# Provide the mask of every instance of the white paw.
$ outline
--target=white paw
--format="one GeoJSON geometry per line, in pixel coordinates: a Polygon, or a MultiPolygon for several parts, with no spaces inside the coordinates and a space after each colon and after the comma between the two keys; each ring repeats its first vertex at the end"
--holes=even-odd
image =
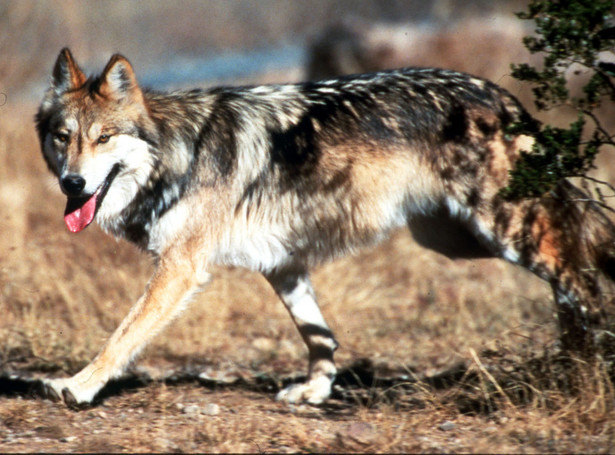
{"type": "Polygon", "coordinates": [[[282,390],[277,394],[276,399],[278,401],[282,401],[291,404],[307,403],[313,405],[318,405],[323,403],[331,394],[332,379],[326,376],[320,376],[301,384],[294,384],[282,390]]]}
{"type": "Polygon", "coordinates": [[[62,400],[70,407],[79,407],[85,405],[90,404],[101,387],[87,387],[79,386],[73,378],[59,378],[57,379],[44,379],[42,380],[44,396],[54,401],[58,401],[62,400]]]}

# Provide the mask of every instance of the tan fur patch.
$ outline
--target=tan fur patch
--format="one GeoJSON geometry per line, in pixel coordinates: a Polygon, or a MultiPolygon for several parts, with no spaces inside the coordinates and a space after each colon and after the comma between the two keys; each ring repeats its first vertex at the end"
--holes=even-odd
{"type": "Polygon", "coordinates": [[[561,257],[561,248],[554,231],[547,216],[545,215],[538,215],[532,226],[531,231],[533,238],[537,239],[538,243],[538,250],[540,257],[540,262],[544,262],[551,270],[559,270],[562,264],[561,257]]]}

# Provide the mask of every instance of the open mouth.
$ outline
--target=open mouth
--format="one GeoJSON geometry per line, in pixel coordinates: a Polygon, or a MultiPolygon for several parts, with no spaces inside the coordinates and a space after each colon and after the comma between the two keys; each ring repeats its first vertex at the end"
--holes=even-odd
{"type": "Polygon", "coordinates": [[[91,224],[95,217],[96,213],[102,202],[112,182],[119,172],[120,168],[120,164],[115,164],[108,175],[105,180],[92,195],[80,197],[68,197],[64,217],[65,223],[70,232],[76,233],[81,231],[91,224]]]}

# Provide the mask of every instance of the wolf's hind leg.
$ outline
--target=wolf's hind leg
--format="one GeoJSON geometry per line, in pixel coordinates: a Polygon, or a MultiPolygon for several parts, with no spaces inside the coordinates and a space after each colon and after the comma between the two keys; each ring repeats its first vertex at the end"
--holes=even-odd
{"type": "Polygon", "coordinates": [[[292,403],[298,403],[305,402],[316,405],[325,401],[331,395],[331,388],[337,371],[333,359],[333,355],[338,346],[332,332],[325,321],[318,306],[313,288],[306,273],[300,273],[286,271],[267,276],[267,278],[287,308],[309,350],[309,360],[308,377],[305,383],[292,385],[279,392],[276,400],[292,403]]]}

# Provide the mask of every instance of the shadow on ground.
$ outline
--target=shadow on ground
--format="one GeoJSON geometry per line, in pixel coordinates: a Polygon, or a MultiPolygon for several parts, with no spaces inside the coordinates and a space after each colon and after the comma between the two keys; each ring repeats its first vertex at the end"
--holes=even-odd
{"type": "MultiPolygon", "coordinates": [[[[526,352],[522,357],[505,352],[483,351],[483,360],[475,364],[459,363],[436,375],[427,376],[411,369],[388,369],[382,366],[376,367],[370,359],[360,359],[339,372],[334,384],[331,398],[322,407],[327,410],[346,409],[356,407],[372,408],[384,404],[393,406],[397,410],[426,408],[436,396],[440,405],[450,405],[465,414],[489,414],[506,405],[527,403],[537,397],[547,404],[551,398],[562,394],[572,396],[581,388],[589,372],[602,371],[606,381],[610,383],[615,379],[615,356],[604,351],[603,356],[592,362],[569,355],[558,349],[545,349],[541,352],[535,350],[526,352]]],[[[236,377],[231,380],[217,380],[203,373],[203,369],[194,365],[159,379],[153,379],[144,373],[129,373],[119,379],[109,382],[96,397],[92,406],[97,406],[108,398],[130,393],[147,387],[153,383],[171,387],[190,384],[210,390],[242,390],[272,396],[288,385],[305,381],[305,376],[282,378],[266,374],[236,377]]],[[[39,399],[49,397],[41,380],[30,377],[24,371],[23,375],[0,373],[0,396],[39,399]]]]}
{"type": "MultiPolygon", "coordinates": [[[[420,378],[411,372],[389,372],[384,375],[380,374],[369,359],[360,359],[348,367],[340,370],[334,384],[330,406],[372,406],[384,402],[394,403],[396,407],[423,407],[422,400],[412,398],[416,391],[426,387],[442,390],[458,386],[462,379],[467,379],[468,370],[464,364],[458,364],[436,376],[420,378]]],[[[230,381],[221,381],[204,377],[196,371],[186,371],[175,373],[166,378],[153,380],[145,374],[130,373],[118,379],[110,381],[97,395],[92,406],[98,405],[107,398],[120,395],[146,387],[154,382],[164,383],[168,386],[194,384],[209,390],[243,390],[266,394],[272,396],[288,385],[304,381],[306,376],[298,376],[290,378],[279,378],[263,375],[254,376],[248,379],[240,378],[230,381]]],[[[30,399],[46,399],[44,388],[41,380],[13,374],[0,374],[0,396],[9,397],[22,397],[30,399]]]]}

